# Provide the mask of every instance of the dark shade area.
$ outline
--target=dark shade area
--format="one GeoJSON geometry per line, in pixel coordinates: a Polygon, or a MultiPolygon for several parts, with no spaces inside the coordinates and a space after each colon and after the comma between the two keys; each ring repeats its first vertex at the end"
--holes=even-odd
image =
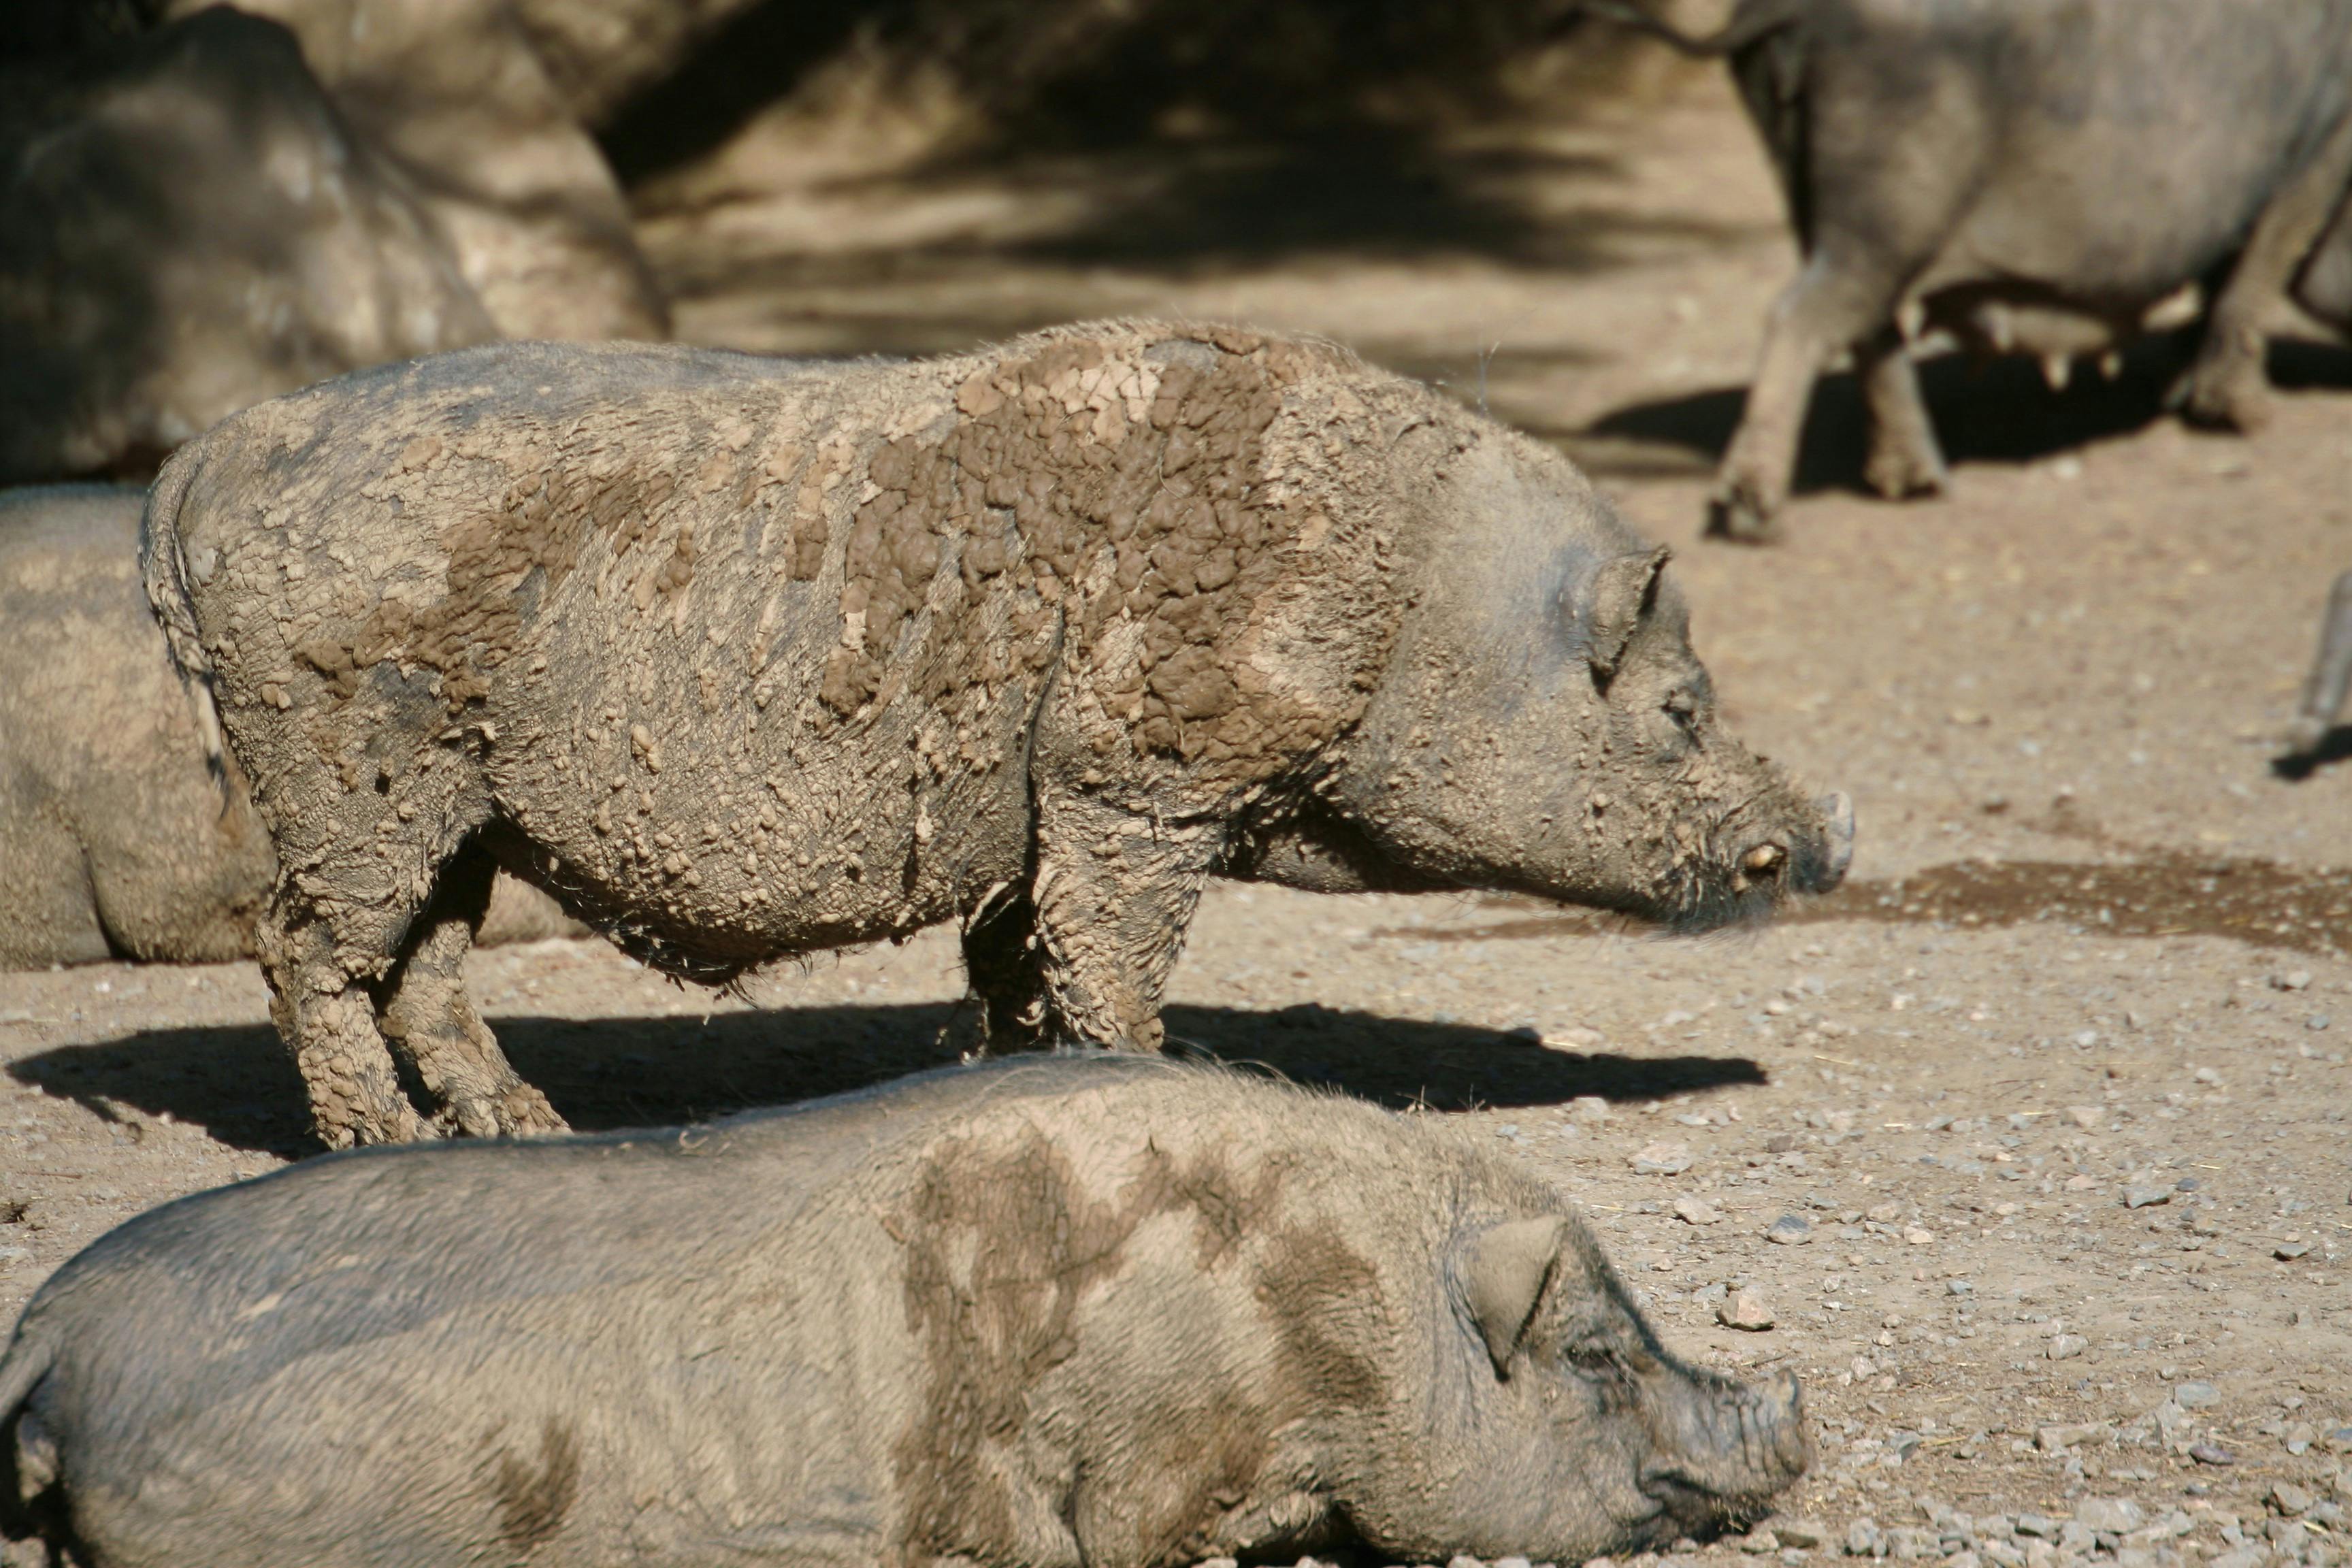
{"type": "MultiPolygon", "coordinates": [[[[1939,438],[1951,462],[2030,463],[2074,447],[2126,435],[2165,416],[2168,390],[2190,362],[2197,342],[2193,330],[2143,338],[2128,351],[2117,375],[2108,380],[2090,363],[2079,362],[2065,390],[2050,388],[2033,359],[2014,355],[1979,363],[1955,353],[1927,360],[1920,366],[1922,384],[1939,438]]],[[[1719,461],[1739,420],[1747,395],[1743,388],[1727,388],[1630,406],[1606,416],[1584,431],[1550,431],[1594,471],[1626,475],[1701,471],[1719,461]]],[[[1822,376],[1814,390],[1795,479],[1799,491],[1860,488],[1869,428],[1860,386],[1853,374],[1822,376]]],[[[2268,357],[2271,380],[2284,391],[2352,388],[2352,350],[2293,339],[2273,342],[2268,357]]]]}
{"type": "MultiPolygon", "coordinates": [[[[853,1089],[954,1061],[970,1013],[942,1004],[793,1008],[699,1018],[673,1016],[588,1020],[504,1016],[492,1021],[511,1060],[580,1131],[671,1124],[853,1089]]],[[[1744,1057],[1637,1058],[1553,1052],[1519,1034],[1331,1010],[1309,1005],[1273,1012],[1178,1005],[1165,1014],[1173,1055],[1244,1065],[1398,1107],[1420,1105],[1438,1110],[1559,1104],[1586,1094],[1622,1100],[1766,1081],[1762,1068],[1744,1057]]],[[[11,1076],[47,1093],[75,1100],[104,1117],[118,1104],[198,1126],[227,1144],[295,1157],[318,1152],[308,1131],[301,1086],[273,1030],[258,1026],[152,1030],[108,1044],[61,1047],[12,1064],[11,1076]]]]}

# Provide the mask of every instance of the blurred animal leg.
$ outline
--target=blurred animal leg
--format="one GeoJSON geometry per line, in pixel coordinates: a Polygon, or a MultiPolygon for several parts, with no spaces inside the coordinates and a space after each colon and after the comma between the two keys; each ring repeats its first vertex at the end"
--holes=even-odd
{"type": "Polygon", "coordinates": [[[1873,489],[1888,500],[1942,493],[1948,484],[1948,470],[1922,395],[1916,366],[1900,332],[1888,329],[1874,335],[1857,351],[1857,366],[1866,396],[1871,427],[1865,478],[1873,489]]]}
{"type": "Polygon", "coordinates": [[[2352,571],[2338,576],[2332,588],[2318,652],[2289,734],[2289,743],[2298,752],[2317,749],[2352,692],[2352,571]]]}

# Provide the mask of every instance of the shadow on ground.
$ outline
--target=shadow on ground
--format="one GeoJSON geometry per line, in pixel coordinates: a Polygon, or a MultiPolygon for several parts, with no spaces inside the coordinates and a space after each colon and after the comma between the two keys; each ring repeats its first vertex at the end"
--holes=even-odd
{"type": "MultiPolygon", "coordinates": [[[[2014,356],[1978,364],[1960,353],[1924,361],[1920,378],[1939,437],[1951,462],[2030,463],[2074,447],[2128,435],[2164,416],[2167,393],[2195,351],[2192,332],[2147,338],[2134,345],[2114,379],[2081,363],[2064,391],[2052,389],[2032,360],[2014,356]]],[[[1725,388],[1634,405],[1609,414],[1583,430],[1536,431],[1560,441],[1579,462],[1596,472],[1627,478],[1679,476],[1711,471],[1727,448],[1745,406],[1745,388],[1725,388]]],[[[1858,383],[1850,372],[1822,377],[1814,389],[1795,482],[1800,491],[1860,488],[1869,427],[1858,383]]],[[[2352,390],[2352,353],[2332,345],[2287,339],[2272,344],[2269,358],[2270,379],[2283,391],[2352,390]]]]}
{"type": "MultiPolygon", "coordinates": [[[[515,1066],[581,1131],[667,1124],[849,1090],[956,1060],[950,1032],[963,1020],[946,1004],[788,1008],[711,1016],[580,1020],[511,1016],[492,1021],[515,1066]]],[[[1766,1081],[1762,1068],[1745,1057],[1647,1058],[1558,1053],[1512,1033],[1308,1006],[1273,1012],[1178,1005],[1165,1015],[1174,1054],[1247,1065],[1395,1106],[1422,1104],[1439,1110],[1549,1105],[1591,1094],[1620,1100],[1766,1081]]],[[[306,1128],[301,1086],[270,1027],[257,1026],[152,1030],[106,1044],[62,1047],[16,1062],[8,1070],[22,1082],[120,1120],[124,1108],[198,1126],[223,1142],[293,1158],[317,1152],[306,1128]]]]}

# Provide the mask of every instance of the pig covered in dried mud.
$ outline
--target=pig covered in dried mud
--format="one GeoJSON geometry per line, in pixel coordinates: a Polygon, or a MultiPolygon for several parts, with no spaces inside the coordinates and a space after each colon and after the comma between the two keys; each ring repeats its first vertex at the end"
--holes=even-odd
{"type": "MultiPolygon", "coordinates": [[[[2189,285],[2205,285],[2211,298],[2199,355],[2175,394],[2194,420],[2242,429],[2259,424],[2267,407],[2264,343],[2291,300],[2338,332],[2352,323],[2352,0],[1743,0],[1719,36],[1683,47],[1726,55],[1783,182],[1805,265],[1772,309],[1759,369],[1710,508],[1712,531],[1763,539],[1787,494],[1813,378],[1832,356],[1852,350],[1871,414],[1868,482],[1888,497],[1941,490],[1947,471],[1909,353],[1915,337],[1938,328],[1978,353],[2033,353],[2060,384],[2076,356],[2108,356],[2189,285]]],[[[1616,0],[1583,7],[1666,32],[1616,0]]]]}
{"type": "MultiPolygon", "coordinates": [[[[0,491],[0,970],[121,959],[194,963],[251,957],[255,920],[276,874],[269,842],[244,796],[241,774],[210,773],[200,707],[177,678],[140,583],[136,541],[144,490],[129,487],[65,486],[0,491]]],[[[502,880],[499,908],[486,923],[485,940],[530,940],[571,929],[541,893],[502,880]]]]}
{"type": "Polygon", "coordinates": [[[1662,1346],[1564,1197],[1454,1127],[1219,1070],[1089,1052],[940,1070],[877,1089],[685,1131],[352,1152],[178,1201],[123,1225],[66,1265],[29,1303],[0,1369],[0,1453],[14,1452],[0,1519],[69,1546],[82,1568],[335,1568],[336,1564],[797,1563],[1135,1568],[1361,1543],[1390,1562],[1443,1562],[1454,1553],[1575,1563],[1752,1519],[1804,1469],[1809,1451],[1796,1380],[1745,1384],[1684,1364],[1662,1346]]]}
{"type": "Polygon", "coordinates": [[[1117,323],[1054,330],[979,354],[912,363],[817,366],[659,347],[507,344],[358,375],[248,411],[183,449],[158,481],[146,512],[148,586],[182,667],[208,683],[285,868],[262,922],[262,964],[329,1144],[418,1135],[376,1019],[380,1003],[405,1015],[394,1044],[518,1133],[560,1125],[512,1074],[462,990],[459,965],[494,865],[504,865],[658,968],[718,984],[768,959],[958,921],[991,1045],[1158,1046],[1160,1000],[1204,879],[1217,871],[1319,889],[1500,887],[1703,927],[1837,881],[1852,846],[1843,798],[1811,802],[1722,731],[1664,563],[1559,456],[1332,346],[1216,328],[1117,323]]]}

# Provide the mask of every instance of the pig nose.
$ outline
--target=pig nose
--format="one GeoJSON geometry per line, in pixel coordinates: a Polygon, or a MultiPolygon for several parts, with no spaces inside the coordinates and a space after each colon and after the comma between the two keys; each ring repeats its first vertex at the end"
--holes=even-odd
{"type": "Polygon", "coordinates": [[[1776,881],[1783,876],[1789,862],[1789,854],[1784,847],[1777,843],[1768,842],[1753,846],[1739,857],[1733,880],[1734,891],[1744,892],[1754,886],[1776,881]]]}

